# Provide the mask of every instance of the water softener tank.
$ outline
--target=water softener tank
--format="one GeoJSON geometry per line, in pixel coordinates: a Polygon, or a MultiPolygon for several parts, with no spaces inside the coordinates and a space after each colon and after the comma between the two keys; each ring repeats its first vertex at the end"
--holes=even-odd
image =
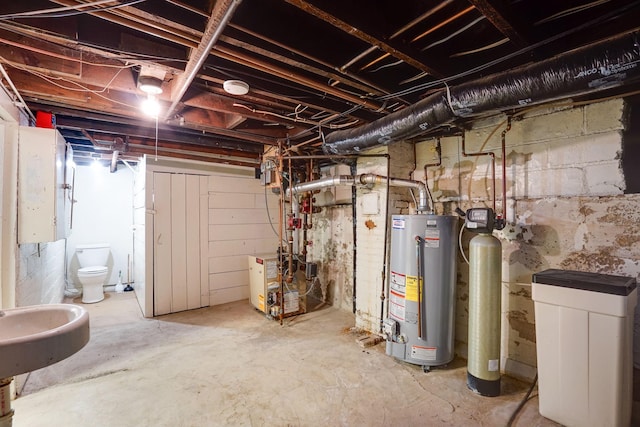
{"type": "Polygon", "coordinates": [[[427,372],[431,367],[447,364],[454,358],[454,317],[456,278],[456,242],[458,218],[453,216],[425,215],[393,215],[392,220],[388,312],[388,317],[383,324],[386,337],[386,353],[400,360],[419,365],[427,372]]]}
{"type": "Polygon", "coordinates": [[[467,384],[472,391],[485,396],[498,396],[500,392],[500,362],[501,292],[501,241],[489,233],[480,233],[471,240],[469,246],[469,319],[468,342],[468,363],[467,384]]]}

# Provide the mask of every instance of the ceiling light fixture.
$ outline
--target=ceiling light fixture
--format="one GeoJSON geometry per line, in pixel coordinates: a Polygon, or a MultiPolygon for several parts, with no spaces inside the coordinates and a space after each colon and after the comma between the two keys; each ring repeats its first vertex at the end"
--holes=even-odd
{"type": "Polygon", "coordinates": [[[249,90],[249,86],[246,82],[239,80],[228,80],[223,82],[223,89],[228,93],[234,95],[243,95],[247,94],[249,90]]]}
{"type": "Polygon", "coordinates": [[[140,76],[138,79],[138,88],[149,95],[158,95],[162,93],[162,86],[161,88],[162,80],[152,76],[140,76]]]}

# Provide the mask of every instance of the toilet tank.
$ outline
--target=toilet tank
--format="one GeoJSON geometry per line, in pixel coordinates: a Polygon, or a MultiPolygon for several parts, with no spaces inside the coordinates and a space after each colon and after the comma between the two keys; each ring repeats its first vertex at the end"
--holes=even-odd
{"type": "Polygon", "coordinates": [[[76,245],[76,252],[80,266],[80,267],[101,266],[106,266],[108,260],[110,249],[110,245],[107,243],[100,243],[96,244],[76,245]]]}

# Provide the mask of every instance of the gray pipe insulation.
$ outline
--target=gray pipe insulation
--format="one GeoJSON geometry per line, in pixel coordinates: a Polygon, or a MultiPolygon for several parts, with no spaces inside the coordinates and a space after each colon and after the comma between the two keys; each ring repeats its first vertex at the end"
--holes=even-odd
{"type": "MultiPolygon", "coordinates": [[[[293,194],[298,194],[302,193],[340,185],[364,185],[385,184],[388,177],[374,174],[362,174],[357,176],[341,175],[340,176],[328,177],[295,185],[293,187],[287,188],[286,193],[287,198],[293,190],[293,194]]],[[[419,181],[415,181],[397,178],[389,178],[389,185],[394,186],[417,189],[419,193],[417,211],[422,212],[429,210],[427,189],[425,184],[419,181]]]]}
{"type": "Polygon", "coordinates": [[[409,139],[425,132],[453,122],[457,119],[549,102],[559,99],[593,93],[614,87],[626,85],[636,81],[640,75],[640,49],[639,32],[635,31],[595,44],[577,49],[537,63],[521,67],[442,90],[408,107],[365,125],[353,129],[334,131],[326,136],[322,149],[328,154],[352,154],[376,146],[409,139]]]}

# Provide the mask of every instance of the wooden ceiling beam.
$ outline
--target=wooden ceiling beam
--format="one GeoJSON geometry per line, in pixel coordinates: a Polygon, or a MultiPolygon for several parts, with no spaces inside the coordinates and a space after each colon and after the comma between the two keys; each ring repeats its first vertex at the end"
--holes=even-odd
{"type": "Polygon", "coordinates": [[[529,45],[529,43],[526,39],[513,25],[513,19],[507,16],[506,10],[502,7],[497,6],[496,1],[488,0],[468,0],[470,4],[474,6],[480,13],[484,15],[491,24],[506,37],[510,39],[517,47],[525,47],[529,45]]]}
{"type": "Polygon", "coordinates": [[[200,92],[193,95],[187,95],[189,98],[184,100],[183,104],[190,107],[222,112],[235,116],[240,116],[257,120],[262,122],[275,123],[285,126],[291,125],[295,125],[295,120],[288,120],[278,117],[276,114],[282,115],[287,114],[282,112],[271,115],[258,112],[254,112],[245,108],[237,106],[240,104],[245,105],[252,105],[243,101],[221,96],[208,92],[200,92]]]}
{"type": "Polygon", "coordinates": [[[394,57],[403,61],[411,66],[436,78],[443,78],[444,74],[422,62],[416,58],[421,55],[417,52],[413,53],[408,47],[395,43],[383,41],[326,12],[304,0],[285,0],[286,2],[323,21],[373,46],[394,57]]]}
{"type": "MultiPolygon", "coordinates": [[[[65,111],[66,115],[57,115],[57,127],[63,130],[80,132],[84,131],[100,135],[100,139],[113,139],[117,137],[142,140],[155,140],[155,129],[151,123],[149,127],[143,127],[139,121],[126,124],[109,122],[107,117],[84,117],[75,117],[68,114],[76,114],[72,111],[65,111]]],[[[244,152],[249,158],[263,151],[263,145],[258,143],[242,142],[225,137],[219,137],[210,133],[205,133],[188,129],[177,129],[160,124],[158,131],[158,137],[163,141],[176,144],[208,147],[227,151],[244,152]]],[[[76,137],[66,132],[70,139],[76,137]]],[[[82,139],[82,135],[77,137],[82,139]]]]}
{"type": "Polygon", "coordinates": [[[214,55],[229,61],[276,76],[280,78],[300,85],[304,87],[309,87],[321,93],[327,93],[334,97],[369,109],[378,110],[382,109],[383,105],[379,102],[357,96],[333,87],[327,84],[321,83],[286,69],[260,59],[248,56],[236,50],[220,45],[216,45],[212,51],[214,55]]]}

